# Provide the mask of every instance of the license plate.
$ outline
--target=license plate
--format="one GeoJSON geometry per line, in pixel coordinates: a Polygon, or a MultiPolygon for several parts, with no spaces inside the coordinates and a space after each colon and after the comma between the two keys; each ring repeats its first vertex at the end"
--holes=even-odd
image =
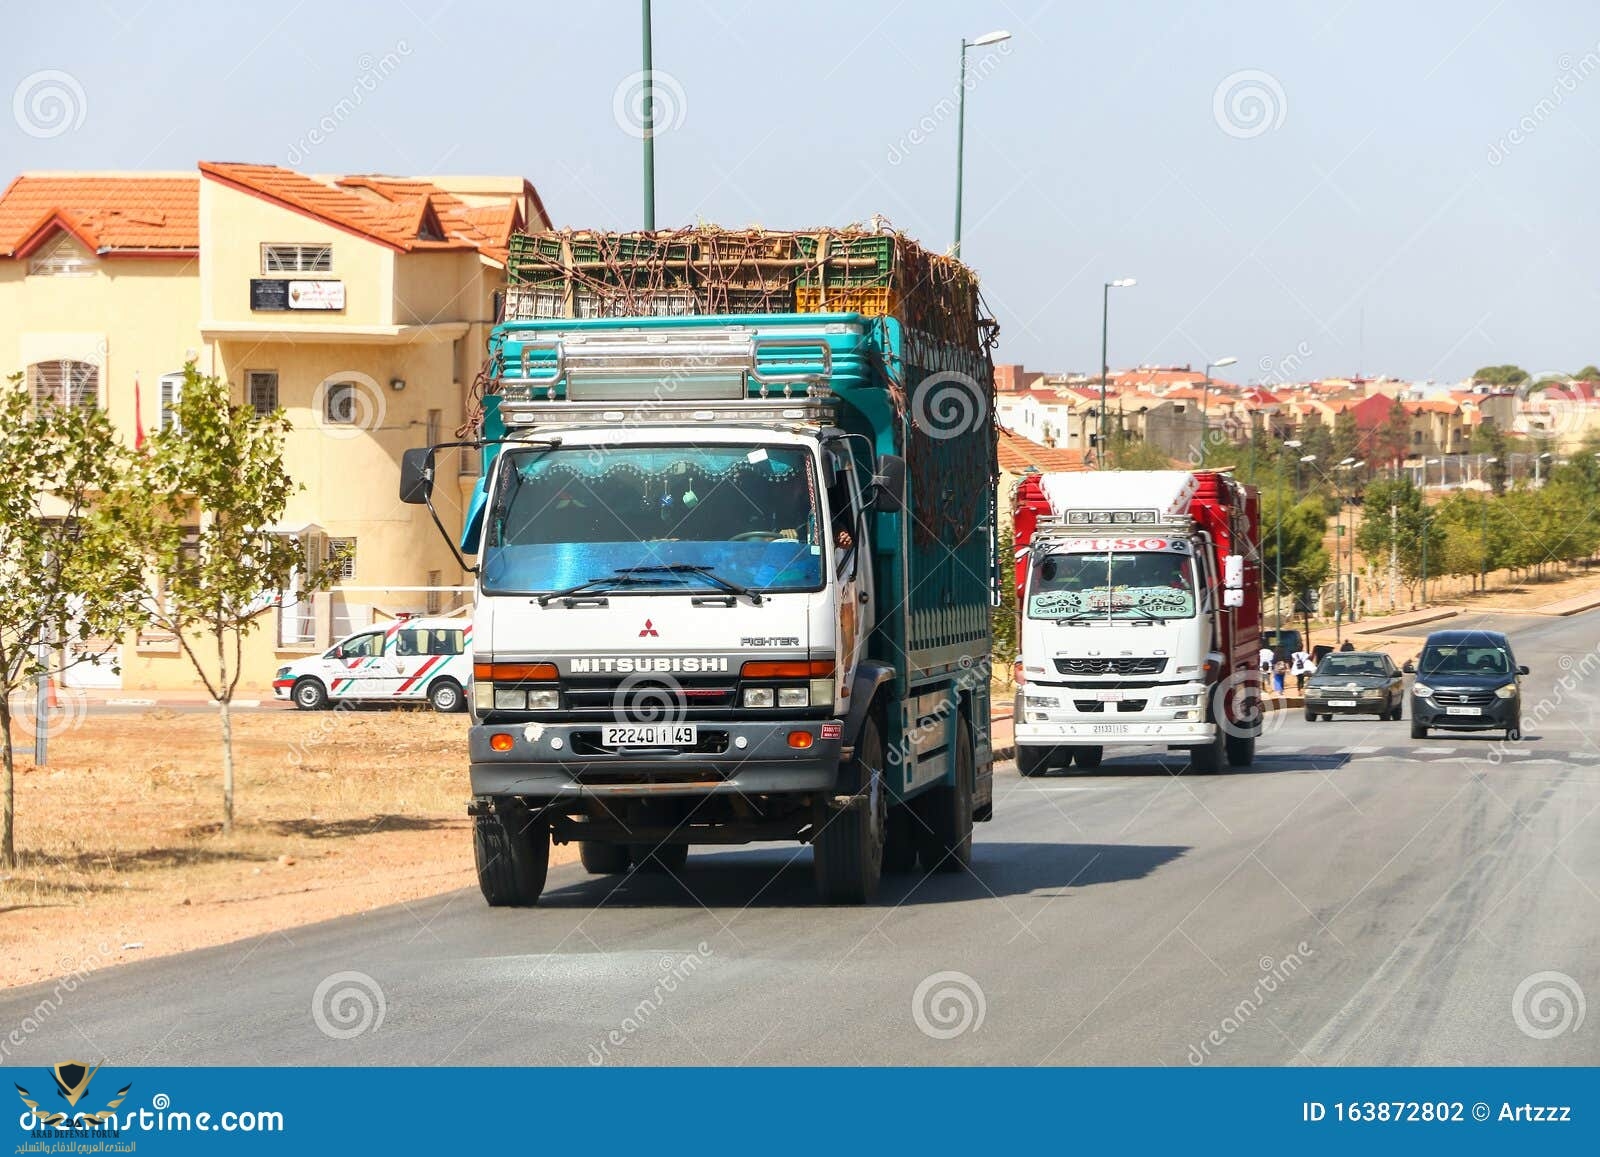
{"type": "Polygon", "coordinates": [[[1460,716],[1480,716],[1482,713],[1482,708],[1475,706],[1447,706],[1446,711],[1447,715],[1460,716]]]}
{"type": "Polygon", "coordinates": [[[1353,707],[1357,706],[1357,700],[1328,700],[1329,706],[1336,707],[1353,707]]]}
{"type": "Polygon", "coordinates": [[[649,746],[653,747],[674,746],[694,746],[698,740],[696,724],[664,724],[610,725],[602,729],[601,746],[613,747],[649,746]]]}
{"type": "Polygon", "coordinates": [[[1123,701],[1125,697],[1125,692],[1118,690],[1105,690],[1097,692],[1096,698],[1099,702],[1119,702],[1123,701]]]}
{"type": "Polygon", "coordinates": [[[1128,731],[1128,725],[1122,724],[1094,724],[1091,731],[1095,734],[1126,734],[1128,731]]]}

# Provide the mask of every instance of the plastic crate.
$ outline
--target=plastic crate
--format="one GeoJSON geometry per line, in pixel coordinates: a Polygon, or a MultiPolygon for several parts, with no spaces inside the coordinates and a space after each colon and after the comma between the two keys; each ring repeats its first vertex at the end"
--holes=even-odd
{"type": "MultiPolygon", "coordinates": [[[[888,286],[894,267],[894,237],[886,235],[869,235],[856,237],[832,237],[829,241],[826,262],[822,270],[823,285],[888,286]],[[834,265],[836,257],[854,261],[871,260],[871,265],[834,265]]],[[[796,240],[800,255],[808,261],[815,262],[819,241],[815,235],[800,235],[796,240]]],[[[817,270],[814,264],[804,270],[801,284],[812,285],[817,284],[817,270]]]]}
{"type": "Polygon", "coordinates": [[[868,316],[890,316],[897,314],[898,300],[894,291],[885,286],[842,286],[832,287],[798,286],[795,290],[795,313],[858,313],[868,316]]]}
{"type": "Polygon", "coordinates": [[[564,317],[564,289],[530,285],[508,285],[504,291],[503,321],[525,321],[564,317]]]}

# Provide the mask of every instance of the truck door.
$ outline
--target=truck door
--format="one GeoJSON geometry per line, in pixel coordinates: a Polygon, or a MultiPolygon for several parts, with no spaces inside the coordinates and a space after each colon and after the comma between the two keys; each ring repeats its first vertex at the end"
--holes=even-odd
{"type": "Polygon", "coordinates": [[[834,445],[827,453],[827,495],[830,523],[829,545],[838,593],[837,620],[837,675],[839,691],[836,701],[842,708],[849,706],[844,693],[848,689],[870,628],[869,568],[865,554],[865,544],[861,542],[860,489],[852,457],[844,445],[834,445]]]}

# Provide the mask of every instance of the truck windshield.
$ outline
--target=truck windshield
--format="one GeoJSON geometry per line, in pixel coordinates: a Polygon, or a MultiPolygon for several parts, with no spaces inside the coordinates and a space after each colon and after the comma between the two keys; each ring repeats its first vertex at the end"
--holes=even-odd
{"type": "Polygon", "coordinates": [[[508,451],[500,456],[485,536],[482,588],[488,593],[541,593],[566,589],[637,567],[682,568],[652,572],[650,583],[626,585],[628,593],[718,588],[712,579],[687,568],[705,568],[724,580],[762,592],[820,590],[823,573],[816,483],[810,455],[801,447],[751,444],[738,445],[578,447],[508,451]]]}
{"type": "Polygon", "coordinates": [[[1169,552],[1097,552],[1089,553],[1051,553],[1036,560],[1030,582],[1027,612],[1030,618],[1059,620],[1072,619],[1162,620],[1193,617],[1196,607],[1192,562],[1188,555],[1169,552]]]}

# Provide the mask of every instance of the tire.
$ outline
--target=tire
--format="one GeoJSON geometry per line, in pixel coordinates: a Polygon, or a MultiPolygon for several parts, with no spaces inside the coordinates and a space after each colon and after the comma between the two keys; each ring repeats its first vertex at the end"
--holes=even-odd
{"type": "Polygon", "coordinates": [[[869,715],[857,740],[854,758],[846,769],[846,787],[865,798],[860,804],[828,814],[813,838],[813,873],[820,898],[826,903],[848,905],[868,903],[875,897],[881,878],[887,833],[887,801],[883,783],[884,749],[878,722],[869,715]]]}
{"type": "Polygon", "coordinates": [[[1230,768],[1248,768],[1253,764],[1257,740],[1255,736],[1237,736],[1228,734],[1225,741],[1225,756],[1230,768]]]}
{"type": "Polygon", "coordinates": [[[645,845],[632,845],[630,849],[632,860],[642,873],[680,875],[686,868],[689,850],[686,843],[662,843],[653,847],[645,845]]]}
{"type": "Polygon", "coordinates": [[[490,907],[533,907],[544,889],[548,871],[550,841],[547,826],[518,807],[509,811],[476,816],[474,827],[474,849],[477,874],[482,893],[490,907]]]}
{"type": "Polygon", "coordinates": [[[291,697],[298,709],[305,710],[322,710],[328,706],[329,698],[326,688],[321,681],[313,677],[306,677],[297,681],[292,688],[291,697]]]}
{"type": "Polygon", "coordinates": [[[1187,771],[1196,774],[1215,774],[1221,770],[1225,753],[1225,735],[1221,727],[1217,725],[1216,736],[1212,742],[1189,748],[1190,760],[1187,771]]]}
{"type": "Polygon", "coordinates": [[[1410,730],[1410,737],[1413,739],[1426,739],[1428,735],[1428,728],[1422,724],[1413,716],[1411,723],[1410,730]]]}
{"type": "Polygon", "coordinates": [[[920,860],[924,871],[944,873],[962,871],[970,866],[972,843],[973,784],[975,767],[972,733],[965,719],[958,719],[955,730],[954,757],[954,783],[928,790],[913,802],[922,823],[914,825],[920,860]]]}
{"type": "Polygon", "coordinates": [[[1016,763],[1020,775],[1026,778],[1041,777],[1049,771],[1052,757],[1056,749],[1050,747],[1032,746],[1025,746],[1018,744],[1016,748],[1016,763]]]}
{"type": "Polygon", "coordinates": [[[1314,723],[1318,721],[1318,716],[1309,707],[1305,709],[1304,714],[1305,721],[1314,723]]]}
{"type": "Polygon", "coordinates": [[[917,856],[917,844],[914,832],[919,825],[909,802],[889,806],[883,864],[884,873],[901,874],[910,872],[915,868],[917,856]]]}
{"type": "Polygon", "coordinates": [[[1103,759],[1104,750],[1103,746],[1082,746],[1074,749],[1074,761],[1077,766],[1084,769],[1094,769],[1100,767],[1103,759]]]}
{"type": "Polygon", "coordinates": [[[597,841],[579,840],[580,859],[583,867],[590,875],[615,875],[625,873],[631,861],[629,845],[597,841]]]}
{"type": "Polygon", "coordinates": [[[427,695],[430,706],[436,713],[455,713],[465,709],[465,696],[460,686],[453,679],[443,678],[434,681],[429,687],[427,695]]]}
{"type": "Polygon", "coordinates": [[[1522,734],[1520,726],[1520,719],[1516,719],[1513,723],[1511,727],[1507,728],[1505,738],[1507,742],[1519,742],[1522,738],[1522,734]]]}

